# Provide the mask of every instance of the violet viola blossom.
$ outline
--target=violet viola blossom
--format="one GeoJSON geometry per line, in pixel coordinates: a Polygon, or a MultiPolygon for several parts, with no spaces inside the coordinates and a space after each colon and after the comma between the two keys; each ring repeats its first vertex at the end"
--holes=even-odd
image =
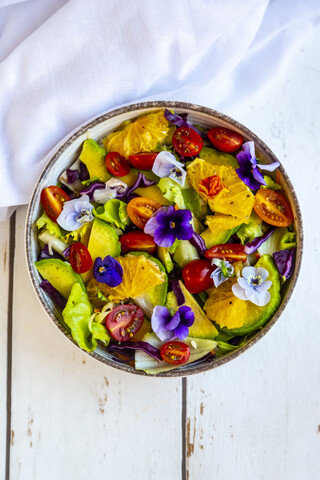
{"type": "Polygon", "coordinates": [[[250,189],[255,190],[259,189],[262,185],[266,185],[264,178],[260,170],[273,171],[281,164],[277,161],[270,164],[261,164],[257,163],[255,152],[254,141],[249,141],[242,145],[243,150],[237,155],[237,159],[239,164],[239,168],[236,171],[239,177],[250,189]]]}
{"type": "Polygon", "coordinates": [[[146,224],[144,228],[144,232],[154,237],[154,240],[157,245],[164,247],[168,247],[172,246],[176,239],[181,240],[189,240],[193,234],[193,229],[191,224],[192,216],[191,212],[185,209],[177,210],[171,205],[168,207],[162,207],[156,211],[146,224]]]}
{"type": "Polygon", "coordinates": [[[63,204],[63,208],[60,214],[57,219],[59,226],[68,231],[73,231],[79,229],[84,223],[89,222],[93,220],[92,209],[93,211],[93,205],[90,204],[88,195],[84,195],[78,198],[68,201],[63,204]]]}
{"type": "Polygon", "coordinates": [[[189,327],[194,323],[195,317],[194,313],[190,307],[182,305],[172,317],[167,307],[155,306],[151,319],[151,325],[153,330],[160,340],[167,342],[177,337],[178,339],[183,340],[189,335],[189,327]]]}
{"type": "Polygon", "coordinates": [[[97,257],[94,263],[93,270],[93,275],[96,280],[101,283],[104,283],[113,288],[117,286],[122,282],[123,274],[123,269],[119,262],[109,255],[102,260],[102,257],[97,257]]]}
{"type": "Polygon", "coordinates": [[[271,295],[267,290],[271,287],[273,281],[268,281],[266,280],[269,274],[267,270],[261,267],[257,268],[253,267],[245,267],[242,271],[242,277],[238,277],[238,282],[232,286],[232,290],[235,296],[241,300],[248,300],[258,306],[265,306],[270,301],[271,295]]]}
{"type": "Polygon", "coordinates": [[[153,165],[152,170],[158,177],[163,178],[168,177],[177,182],[182,188],[185,184],[186,178],[186,172],[183,168],[184,164],[176,160],[175,156],[171,152],[167,151],[161,151],[157,156],[155,160],[153,165]]]}

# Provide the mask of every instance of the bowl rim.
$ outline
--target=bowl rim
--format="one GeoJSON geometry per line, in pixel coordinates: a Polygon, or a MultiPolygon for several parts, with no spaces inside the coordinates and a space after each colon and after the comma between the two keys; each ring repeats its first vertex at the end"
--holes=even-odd
{"type": "Polygon", "coordinates": [[[290,191],[296,214],[297,233],[297,246],[294,272],[290,280],[290,285],[277,311],[268,323],[261,329],[244,345],[238,349],[224,356],[212,359],[208,362],[188,369],[188,365],[175,370],[153,374],[138,370],[129,365],[115,363],[111,359],[105,358],[94,352],[87,352],[79,347],[68,332],[48,306],[44,293],[39,286],[34,269],[34,261],[31,257],[32,231],[32,224],[31,219],[34,209],[39,198],[39,189],[48,172],[56,162],[60,156],[77,138],[85,133],[90,129],[103,122],[119,115],[137,111],[137,116],[143,113],[138,110],[165,108],[183,110],[189,110],[189,112],[202,113],[228,123],[228,127],[235,127],[241,130],[245,135],[253,140],[264,153],[273,161],[280,161],[265,143],[252,131],[228,115],[207,107],[186,102],[161,100],[127,104],[118,108],[108,110],[83,123],[68,134],[56,145],[46,157],[48,160],[37,181],[32,193],[27,212],[25,227],[25,252],[28,272],[33,288],[40,303],[54,324],[60,331],[77,349],[104,364],[125,372],[150,377],[183,377],[208,371],[231,361],[246,351],[254,345],[272,328],[284,311],[295,288],[301,267],[304,239],[302,217],[300,208],[296,193],[289,177],[281,163],[279,169],[287,187],[290,191]]]}

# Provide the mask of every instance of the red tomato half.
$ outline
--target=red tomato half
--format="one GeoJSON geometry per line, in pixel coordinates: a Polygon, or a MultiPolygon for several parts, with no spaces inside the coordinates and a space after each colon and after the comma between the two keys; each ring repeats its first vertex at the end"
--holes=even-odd
{"type": "Polygon", "coordinates": [[[183,364],[187,362],[190,356],[190,349],[188,345],[182,342],[176,341],[166,342],[160,349],[160,354],[163,360],[170,364],[178,365],[183,364]]]}
{"type": "Polygon", "coordinates": [[[60,188],[56,186],[50,186],[42,190],[40,199],[46,213],[51,220],[56,221],[61,212],[63,208],[63,204],[67,201],[71,201],[70,200],[69,196],[60,188]]]}
{"type": "Polygon", "coordinates": [[[199,154],[203,146],[203,141],[199,134],[196,131],[189,127],[181,127],[176,129],[172,137],[172,141],[175,151],[179,154],[183,156],[190,157],[199,154]]]}
{"type": "Polygon", "coordinates": [[[253,208],[258,216],[267,223],[274,226],[280,227],[284,227],[288,226],[292,223],[293,219],[293,213],[290,205],[288,201],[284,196],[273,190],[265,188],[261,188],[255,195],[255,203],[253,208]]]}
{"type": "Polygon", "coordinates": [[[200,293],[210,288],[213,284],[213,280],[209,277],[216,267],[211,265],[211,261],[204,259],[200,259],[198,260],[194,260],[189,263],[183,268],[182,273],[183,280],[186,287],[191,293],[200,293]]]}
{"type": "Polygon", "coordinates": [[[69,257],[69,261],[74,271],[79,274],[87,272],[92,266],[93,262],[90,253],[85,245],[79,242],[78,242],[71,245],[70,250],[69,257]]]}
{"type": "Polygon", "coordinates": [[[125,234],[120,237],[121,244],[123,253],[127,253],[131,251],[143,251],[152,254],[156,251],[156,245],[152,236],[149,235],[140,230],[132,231],[125,234]]]}
{"type": "Polygon", "coordinates": [[[143,170],[148,170],[152,169],[155,160],[158,154],[158,152],[152,153],[153,152],[149,153],[140,153],[132,155],[129,156],[129,161],[133,167],[143,170]]]}
{"type": "Polygon", "coordinates": [[[120,177],[127,175],[130,171],[130,165],[128,161],[122,156],[119,153],[115,152],[109,152],[106,156],[105,160],[107,169],[111,174],[115,176],[120,177]]]}
{"type": "Polygon", "coordinates": [[[244,140],[242,135],[230,129],[223,127],[216,127],[208,131],[208,137],[211,143],[219,150],[226,153],[230,153],[234,152],[240,148],[244,140]]]}
{"type": "Polygon", "coordinates": [[[245,262],[247,258],[247,256],[244,251],[244,246],[240,244],[228,244],[222,244],[214,246],[205,252],[205,258],[211,259],[215,258],[229,261],[231,263],[238,261],[245,262]]]}
{"type": "Polygon", "coordinates": [[[140,329],[142,325],[144,320],[144,316],[143,312],[140,307],[130,304],[124,304],[116,307],[107,315],[106,320],[106,326],[111,336],[116,340],[120,342],[125,341],[131,340],[135,333],[140,329]]]}
{"type": "Polygon", "coordinates": [[[161,206],[161,205],[154,201],[148,198],[142,197],[136,197],[129,202],[127,206],[127,212],[129,217],[134,224],[143,230],[147,222],[151,217],[161,206]]]}

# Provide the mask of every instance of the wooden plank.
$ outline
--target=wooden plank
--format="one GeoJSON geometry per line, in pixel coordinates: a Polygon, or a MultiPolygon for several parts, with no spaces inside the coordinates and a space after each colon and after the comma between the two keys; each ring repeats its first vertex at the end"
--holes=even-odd
{"type": "Polygon", "coordinates": [[[23,248],[23,229],[26,211],[23,207],[18,211],[17,224],[17,244],[15,264],[13,374],[12,428],[14,432],[14,440],[11,449],[11,479],[51,480],[75,478],[82,480],[102,475],[108,479],[123,478],[180,478],[181,468],[181,381],[174,379],[155,379],[129,375],[100,364],[71,345],[53,325],[38,302],[27,274],[23,248]]]}
{"type": "Polygon", "coordinates": [[[7,410],[7,358],[8,308],[9,274],[10,238],[10,221],[0,223],[0,296],[1,300],[0,319],[0,393],[0,473],[0,477],[5,478],[6,458],[7,422],[6,424],[7,410]]]}
{"type": "Polygon", "coordinates": [[[319,350],[316,338],[319,330],[319,309],[317,301],[319,294],[317,276],[320,269],[319,254],[319,222],[315,207],[319,202],[319,169],[320,147],[314,136],[320,131],[319,106],[319,82],[320,60],[315,53],[320,47],[320,29],[297,51],[285,77],[271,87],[266,98],[258,100],[237,117],[261,136],[282,161],[296,189],[302,208],[305,233],[305,245],[303,266],[295,292],[285,312],[278,322],[258,344],[233,362],[206,374],[188,379],[187,402],[187,477],[192,478],[204,478],[220,480],[243,479],[247,480],[272,479],[312,480],[319,477],[320,459],[320,413],[319,350]]]}

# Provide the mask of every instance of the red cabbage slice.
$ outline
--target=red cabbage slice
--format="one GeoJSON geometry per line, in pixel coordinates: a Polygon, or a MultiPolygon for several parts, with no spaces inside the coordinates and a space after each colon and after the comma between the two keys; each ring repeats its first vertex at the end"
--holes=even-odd
{"type": "Polygon", "coordinates": [[[84,163],[80,161],[79,166],[79,176],[81,181],[85,181],[89,179],[90,177],[87,167],[84,163]]]}
{"type": "Polygon", "coordinates": [[[291,277],[294,269],[294,261],[295,257],[296,247],[279,251],[273,253],[273,257],[278,270],[281,277],[285,279],[285,280],[291,277]]]}
{"type": "MultiPolygon", "coordinates": [[[[191,128],[197,132],[202,138],[206,139],[207,135],[203,132],[187,122],[180,116],[172,113],[167,109],[165,109],[164,115],[166,119],[178,127],[187,127],[191,128]]],[[[190,159],[191,158],[187,159],[190,160],[190,159]]]]}
{"type": "Polygon", "coordinates": [[[68,184],[72,184],[79,180],[80,176],[79,175],[79,171],[74,169],[67,169],[66,171],[68,184]]]}
{"type": "Polygon", "coordinates": [[[134,184],[123,193],[122,196],[125,196],[128,203],[133,197],[137,196],[132,193],[138,188],[145,187],[147,187],[155,184],[155,182],[146,178],[145,175],[140,172],[139,172],[136,180],[134,184]]]}
{"type": "Polygon", "coordinates": [[[273,234],[276,229],[276,227],[271,227],[266,233],[261,236],[257,237],[251,242],[247,243],[244,248],[244,252],[248,255],[254,253],[269,237],[273,234]]]}
{"type": "Polygon", "coordinates": [[[90,200],[93,201],[93,195],[95,191],[96,190],[105,188],[105,183],[104,183],[97,181],[95,182],[93,182],[88,186],[82,190],[80,192],[81,195],[88,195],[90,200]]]}
{"type": "Polygon", "coordinates": [[[189,241],[191,244],[197,251],[199,255],[204,255],[207,249],[206,246],[204,239],[197,233],[195,232],[193,232],[193,234],[189,241]]]}
{"type": "Polygon", "coordinates": [[[184,304],[185,302],[185,298],[183,293],[180,287],[179,281],[176,279],[172,279],[171,281],[172,289],[176,297],[178,306],[180,306],[184,304]]]}
{"type": "Polygon", "coordinates": [[[37,260],[39,261],[40,260],[53,258],[60,259],[64,259],[61,255],[54,251],[52,252],[54,253],[50,254],[48,244],[45,244],[39,255],[37,260]]]}
{"type": "Polygon", "coordinates": [[[49,296],[54,302],[56,305],[62,309],[64,309],[67,303],[67,301],[55,287],[47,280],[43,280],[39,285],[49,296]]]}
{"type": "Polygon", "coordinates": [[[108,351],[116,353],[122,353],[126,354],[126,351],[131,350],[141,350],[159,362],[161,362],[162,358],[160,354],[160,350],[146,342],[142,341],[136,341],[138,342],[130,341],[125,341],[118,344],[110,344],[107,348],[108,351]]]}
{"type": "Polygon", "coordinates": [[[71,200],[77,197],[77,194],[67,187],[66,185],[62,184],[61,183],[60,188],[69,196],[70,200],[71,200]]]}

